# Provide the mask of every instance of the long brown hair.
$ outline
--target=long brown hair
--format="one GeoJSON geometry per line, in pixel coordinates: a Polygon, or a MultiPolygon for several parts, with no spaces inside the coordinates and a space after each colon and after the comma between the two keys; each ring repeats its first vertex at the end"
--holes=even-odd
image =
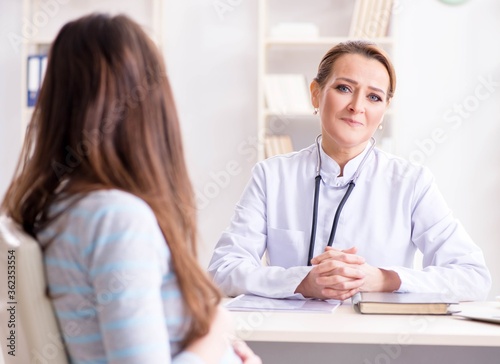
{"type": "Polygon", "coordinates": [[[144,200],[154,212],[171,252],[173,265],[188,313],[192,318],[184,346],[207,333],[221,296],[196,261],[196,211],[193,191],[185,164],[179,123],[173,97],[162,58],[157,48],[137,23],[122,15],[112,17],[101,14],[91,14],[66,24],[60,31],[50,50],[47,69],[14,178],[2,204],[2,209],[33,236],[51,221],[48,212],[50,205],[62,196],[81,196],[88,192],[101,189],[119,189],[135,195],[144,200]]]}
{"type": "Polygon", "coordinates": [[[396,75],[394,67],[389,57],[384,50],[373,43],[367,41],[357,40],[353,40],[340,43],[331,48],[324,56],[319,65],[317,75],[314,80],[318,83],[321,89],[323,89],[327,82],[333,70],[336,60],[343,55],[348,54],[357,54],[362,55],[370,59],[378,60],[386,69],[388,73],[390,82],[387,92],[387,101],[389,101],[394,95],[396,87],[396,75]]]}

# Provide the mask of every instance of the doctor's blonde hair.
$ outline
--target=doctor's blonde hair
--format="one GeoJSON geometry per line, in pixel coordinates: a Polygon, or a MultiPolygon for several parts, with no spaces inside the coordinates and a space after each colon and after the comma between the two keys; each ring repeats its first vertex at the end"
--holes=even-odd
{"type": "Polygon", "coordinates": [[[101,14],[93,14],[68,23],[61,29],[51,48],[46,73],[14,178],[9,187],[1,208],[34,237],[55,218],[48,213],[52,204],[65,198],[79,198],[92,191],[110,189],[126,191],[144,200],[154,213],[171,253],[173,266],[182,296],[189,326],[183,346],[208,333],[220,299],[220,293],[199,265],[196,256],[196,210],[193,191],[185,163],[177,112],[161,54],[139,25],[126,16],[109,16],[101,14]]]}
{"type": "Polygon", "coordinates": [[[342,56],[348,54],[358,54],[366,57],[367,58],[376,60],[382,64],[386,69],[389,76],[389,87],[387,91],[387,101],[389,101],[394,95],[396,87],[396,75],[394,67],[389,57],[386,52],[375,44],[370,42],[358,40],[339,43],[331,48],[323,57],[319,65],[317,75],[314,79],[319,85],[320,89],[323,89],[332,73],[336,60],[342,56]]]}

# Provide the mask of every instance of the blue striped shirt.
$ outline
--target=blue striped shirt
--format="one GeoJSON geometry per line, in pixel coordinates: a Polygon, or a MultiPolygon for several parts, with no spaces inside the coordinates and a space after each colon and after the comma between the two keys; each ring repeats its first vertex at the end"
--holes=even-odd
{"type": "MultiPolygon", "coordinates": [[[[77,364],[119,363],[123,364],[186,363],[202,363],[202,359],[192,353],[180,351],[180,343],[186,335],[190,320],[185,311],[182,298],[172,266],[170,252],[152,210],[145,202],[133,195],[118,190],[95,191],[80,200],[38,235],[38,239],[46,248],[44,253],[49,295],[52,301],[72,363],[77,364]]],[[[232,363],[241,362],[229,350],[223,362],[232,363]]],[[[65,208],[64,204],[53,206],[53,212],[65,208]]]]}

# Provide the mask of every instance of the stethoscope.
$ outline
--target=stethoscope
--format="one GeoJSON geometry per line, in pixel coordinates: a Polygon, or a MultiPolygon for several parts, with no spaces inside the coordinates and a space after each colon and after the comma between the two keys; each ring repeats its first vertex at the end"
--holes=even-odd
{"type": "MultiPolygon", "coordinates": [[[[322,179],[321,174],[321,163],[320,142],[321,134],[316,137],[317,157],[317,161],[315,183],[314,200],[311,233],[310,244],[308,258],[308,266],[311,266],[311,261],[313,257],[316,235],[316,233],[319,192],[322,179]]],[[[346,192],[337,208],[334,218],[327,246],[332,246],[336,232],[340,214],[355,185],[355,183],[360,173],[365,162],[374,148],[376,143],[375,139],[372,136],[370,140],[371,144],[370,147],[361,161],[349,183],[342,187],[348,187],[346,192]]]]}

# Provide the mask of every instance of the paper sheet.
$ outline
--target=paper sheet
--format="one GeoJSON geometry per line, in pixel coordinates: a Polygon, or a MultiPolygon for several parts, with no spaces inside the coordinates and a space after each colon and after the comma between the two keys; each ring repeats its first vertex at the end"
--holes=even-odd
{"type": "Polygon", "coordinates": [[[341,303],[341,301],[333,300],[314,300],[310,299],[306,300],[279,299],[275,299],[243,294],[236,297],[224,305],[229,311],[274,311],[299,312],[332,313],[341,303]]]}

